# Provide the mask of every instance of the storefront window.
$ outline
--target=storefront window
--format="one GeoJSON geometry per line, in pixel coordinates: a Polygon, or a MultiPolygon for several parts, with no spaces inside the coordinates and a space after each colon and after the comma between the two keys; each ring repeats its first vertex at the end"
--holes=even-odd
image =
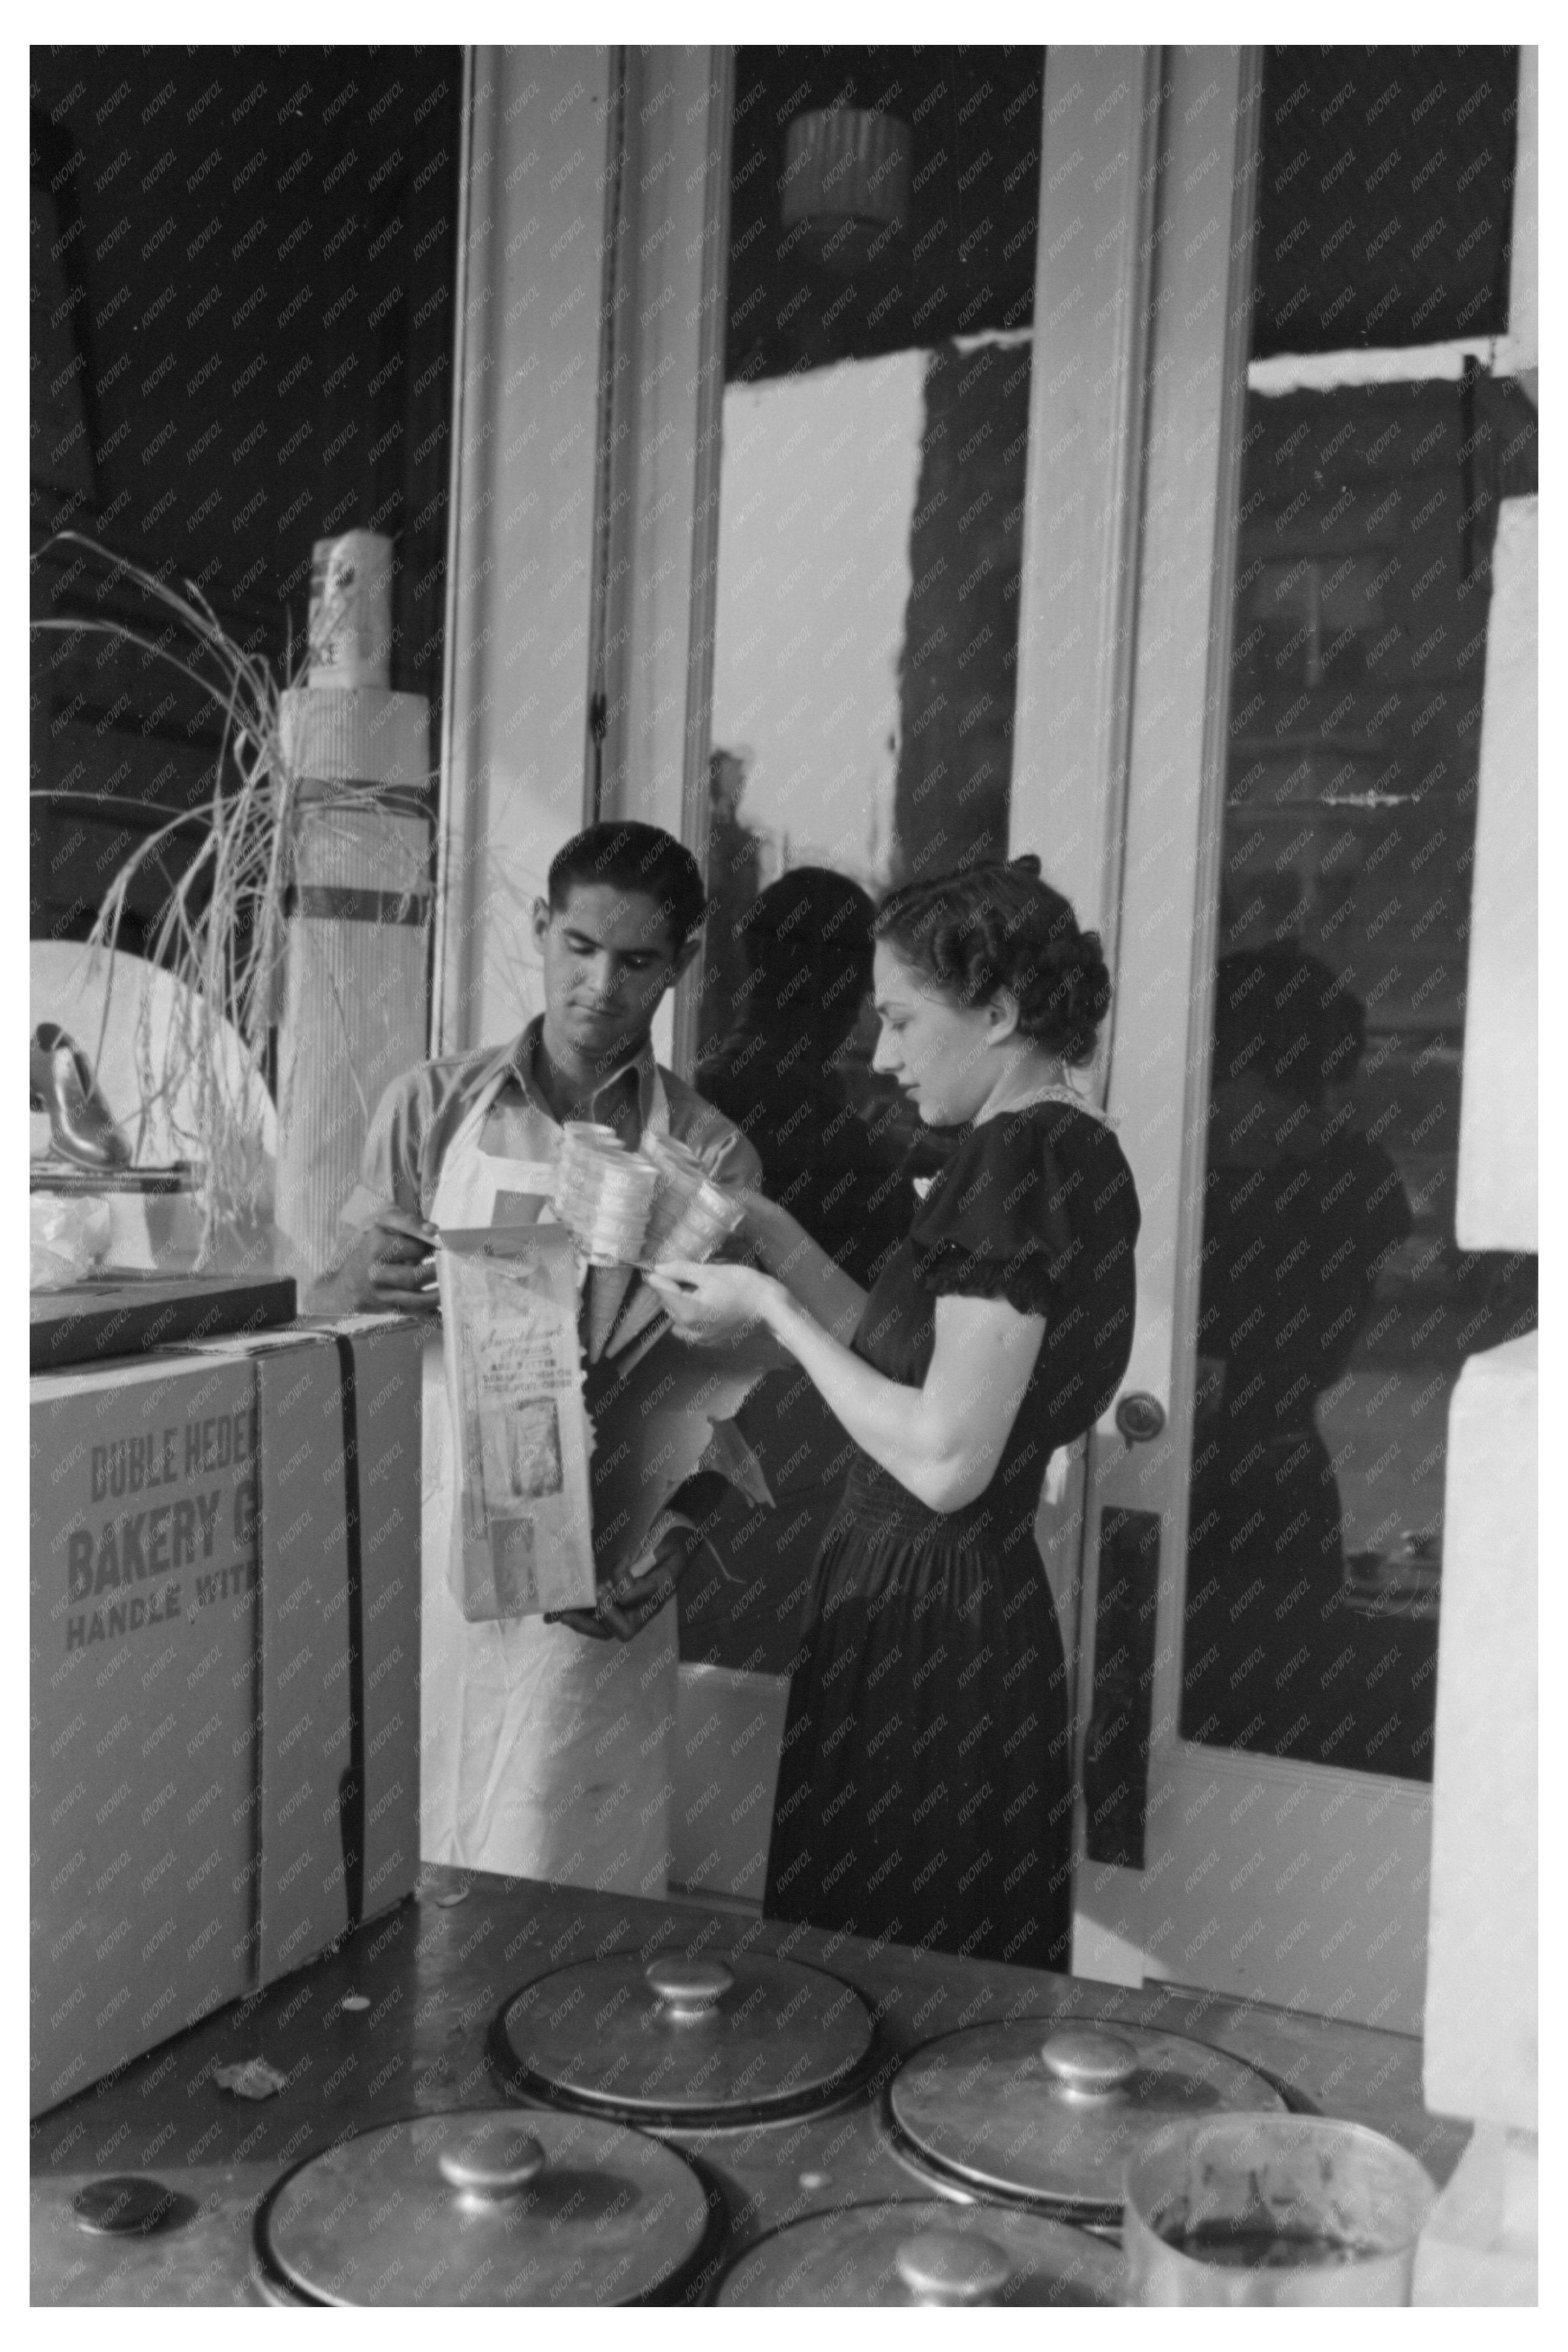
{"type": "MultiPolygon", "coordinates": [[[[230,636],[284,669],[305,627],[313,541],[361,527],[394,539],[392,685],[439,703],[443,667],[462,53],[458,49],[38,47],[31,52],[30,189],[31,507],[34,616],[112,619],[156,636],[168,615],[55,532],[68,528],[177,585],[193,581],[230,636]]],[[[183,811],[201,811],[210,795],[224,717],[169,666],[100,638],[51,635],[35,639],[31,706],[31,929],[34,938],[83,940],[119,864],[183,811]]],[[[120,941],[140,951],[202,833],[177,831],[132,888],[120,941]]]]}
{"type": "Polygon", "coordinates": [[[708,1054],[733,1022],[747,908],[766,886],[799,866],[829,866],[876,895],[910,876],[1006,854],[1027,434],[1043,50],[738,50],[735,88],[710,794],[709,883],[714,897],[699,1048],[708,1054]]]}
{"type": "MultiPolygon", "coordinates": [[[[1534,487],[1535,410],[1522,389],[1468,362],[1427,374],[1396,350],[1381,368],[1360,352],[1297,389],[1249,396],[1241,488],[1207,1161],[1181,1729],[1187,1738],[1420,1780],[1431,1779],[1448,1403],[1465,1357],[1532,1323],[1535,1260],[1460,1251],[1454,1219],[1470,887],[1492,549],[1500,499],[1534,487]]],[[[1375,148],[1400,160],[1372,190],[1291,169],[1301,124],[1319,125],[1322,64],[1276,50],[1268,64],[1255,350],[1299,352],[1376,337],[1382,279],[1396,289],[1394,344],[1437,342],[1467,324],[1453,277],[1413,309],[1406,252],[1431,253],[1462,171],[1482,262],[1468,323],[1498,326],[1490,287],[1506,227],[1513,55],[1493,51],[1494,154],[1469,169],[1488,142],[1473,100],[1449,123],[1458,94],[1489,85],[1399,53],[1399,70],[1364,63],[1340,111],[1397,116],[1375,148]],[[1270,190],[1290,183],[1291,247],[1317,258],[1287,260],[1272,239],[1270,190]],[[1359,203],[1354,247],[1334,224],[1354,213],[1359,203]]]]}
{"type": "MultiPolygon", "coordinates": [[[[754,1140],[768,1188],[857,1280],[869,1283],[914,1213],[909,1149],[932,1147],[896,1087],[871,1073],[870,915],[890,886],[1007,853],[1030,389],[1044,50],[739,49],[735,76],[706,865],[710,905],[699,1007],[697,1083],[754,1140]]],[[[734,1513],[720,1533],[727,1573],[682,1591],[682,1654],[782,1672],[790,1663],[804,1580],[842,1480],[841,1431],[801,1383],[779,1379],[747,1404],[746,1426],[781,1506],[775,1515],[734,1513]]]]}

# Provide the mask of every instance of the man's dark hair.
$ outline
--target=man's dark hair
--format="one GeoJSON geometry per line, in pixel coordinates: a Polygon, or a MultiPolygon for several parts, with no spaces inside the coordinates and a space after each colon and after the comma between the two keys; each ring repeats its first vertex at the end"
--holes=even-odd
{"type": "Polygon", "coordinates": [[[658,907],[678,949],[703,926],[706,902],[702,875],[690,851],[665,830],[632,819],[596,824],[566,842],[549,867],[547,892],[551,914],[564,912],[573,886],[604,884],[651,898],[658,907]]]}

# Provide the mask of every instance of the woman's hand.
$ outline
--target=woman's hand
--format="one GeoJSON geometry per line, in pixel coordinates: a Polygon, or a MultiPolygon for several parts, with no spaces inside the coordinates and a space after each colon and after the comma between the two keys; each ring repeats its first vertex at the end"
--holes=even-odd
{"type": "Polygon", "coordinates": [[[692,1340],[714,1340],[731,1338],[757,1322],[767,1322],[775,1297],[781,1295],[781,1286],[755,1268],[740,1265],[669,1260],[649,1272],[645,1278],[659,1297],[677,1337],[692,1340]]]}

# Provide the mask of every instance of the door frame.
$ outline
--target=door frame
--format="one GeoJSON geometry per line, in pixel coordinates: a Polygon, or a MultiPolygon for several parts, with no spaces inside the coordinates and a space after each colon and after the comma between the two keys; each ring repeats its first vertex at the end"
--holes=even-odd
{"type": "MultiPolygon", "coordinates": [[[[1163,103],[1169,91],[1160,47],[1047,47],[1041,104],[1041,166],[1019,604],[1009,851],[1035,851],[1083,923],[1100,930],[1108,964],[1115,971],[1132,730],[1139,530],[1142,518],[1163,103]],[[1066,330],[1060,358],[1048,348],[1056,329],[1066,330]]],[[[1035,1532],[1062,1628],[1075,1759],[1084,1748],[1089,1686],[1084,1653],[1088,1446],[1073,1448],[1060,1494],[1043,1499],[1035,1532]]],[[[1109,1027],[1089,1080],[1093,1099],[1105,1105],[1113,1030],[1109,1027]]]]}
{"type": "MultiPolygon", "coordinates": [[[[601,815],[656,823],[685,842],[706,871],[717,554],[734,49],[723,45],[628,47],[616,51],[622,151],[619,191],[607,228],[606,358],[601,362],[601,457],[594,531],[601,557],[602,684],[606,703],[601,815]]],[[[659,1057],[688,1076],[695,1061],[701,959],[660,1008],[653,1034],[659,1057]]]]}

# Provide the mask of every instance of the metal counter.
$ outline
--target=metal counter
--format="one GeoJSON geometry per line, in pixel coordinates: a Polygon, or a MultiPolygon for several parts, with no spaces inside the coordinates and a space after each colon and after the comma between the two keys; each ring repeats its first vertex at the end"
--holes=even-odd
{"type": "Polygon", "coordinates": [[[1441,2186],[1458,2161],[1469,2127],[1428,2116],[1422,2105],[1420,2042],[1379,2030],[1153,1986],[1135,1990],[751,1919],[695,1901],[641,1901],[472,1874],[427,1869],[415,1901],[367,1926],[299,1973],[219,2013],[32,2123],[31,2295],[34,2305],[253,2304],[252,2244],[256,2210],[284,2170],[350,2133],[423,2113],[511,2105],[486,2053],[490,2025],[503,2001],[532,1977],[614,1951],[757,1951],[825,1967],[864,1995],[877,2022],[873,2081],[823,2112],[787,2121],[661,2135],[697,2158],[724,2211],[725,2241],[712,2275],[765,2231],[812,2210],[876,2198],[933,2195],[893,2144],[883,2120],[880,2087],[899,2060],[919,2043],[964,2026],[1026,2016],[1114,2018],[1196,2036],[1266,2071],[1296,2104],[1379,2128],[1416,2155],[1441,2186]],[[83,2184],[107,2175],[151,2175],[177,2200],[164,2225],[145,2237],[92,2235],[72,2208],[83,2184]],[[255,2103],[216,2086],[213,2070],[256,2055],[287,2077],[279,2095],[255,2103]]]}

